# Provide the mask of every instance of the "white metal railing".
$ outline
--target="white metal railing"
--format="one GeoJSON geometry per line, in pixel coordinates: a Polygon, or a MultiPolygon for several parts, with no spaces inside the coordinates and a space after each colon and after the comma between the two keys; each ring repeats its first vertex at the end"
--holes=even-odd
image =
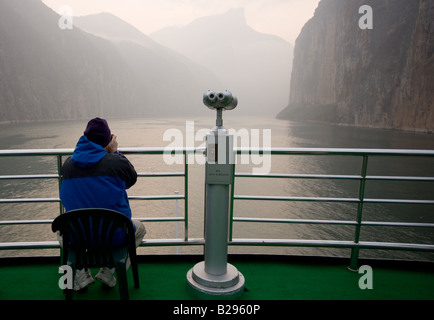
{"type": "Polygon", "coordinates": [[[355,221],[332,220],[294,219],[236,218],[231,211],[230,218],[231,225],[229,237],[233,244],[242,245],[294,246],[317,247],[351,248],[350,269],[357,269],[359,249],[390,249],[434,251],[434,244],[402,243],[374,242],[360,241],[361,226],[413,227],[434,228],[434,223],[418,223],[363,221],[363,205],[369,203],[415,204],[434,205],[434,194],[432,199],[417,200],[413,199],[377,199],[365,197],[365,186],[367,181],[419,181],[434,182],[434,177],[418,176],[372,176],[367,174],[368,166],[368,159],[374,157],[434,157],[434,150],[396,150],[374,149],[346,149],[324,148],[274,148],[270,150],[259,150],[239,149],[237,154],[256,152],[263,153],[267,152],[273,155],[305,155],[328,156],[343,156],[360,157],[362,161],[359,175],[331,175],[309,174],[270,174],[266,175],[256,174],[236,173],[233,181],[231,210],[233,210],[233,200],[319,202],[353,203],[357,204],[357,217],[355,221]],[[235,177],[254,178],[314,179],[339,180],[354,180],[359,181],[358,198],[311,197],[289,197],[234,195],[235,177]],[[326,240],[306,240],[290,239],[286,240],[260,239],[232,239],[232,222],[288,223],[298,224],[343,225],[355,226],[354,238],[346,241],[326,240]]]}
{"type": "MultiPolygon", "coordinates": [[[[434,183],[434,176],[401,176],[367,175],[368,159],[375,157],[417,157],[434,158],[434,150],[394,150],[372,149],[341,149],[319,148],[282,148],[258,149],[236,148],[237,154],[256,153],[262,154],[294,156],[302,155],[321,156],[343,156],[360,157],[362,161],[360,173],[356,175],[306,174],[267,174],[235,173],[232,183],[229,244],[233,246],[289,246],[351,248],[351,267],[356,268],[360,249],[386,249],[434,251],[434,244],[374,242],[360,241],[361,228],[370,226],[397,227],[434,228],[434,223],[397,222],[389,221],[366,221],[363,217],[363,205],[369,203],[419,204],[428,205],[434,205],[434,199],[378,199],[365,197],[365,186],[367,181],[421,181],[434,183]],[[330,197],[299,197],[235,195],[235,186],[237,178],[252,178],[342,180],[350,180],[359,182],[358,196],[346,198],[330,197]],[[250,218],[233,216],[234,200],[264,201],[319,202],[353,203],[357,205],[357,215],[355,220],[293,219],[250,218]],[[238,223],[275,223],[298,224],[337,225],[354,226],[354,237],[345,241],[305,239],[247,239],[233,238],[233,222],[238,223]]],[[[184,239],[147,239],[141,246],[157,246],[204,245],[204,238],[194,239],[188,236],[188,154],[200,151],[195,148],[178,148],[172,152],[181,152],[184,156],[184,172],[172,172],[138,173],[139,177],[184,177],[184,195],[130,196],[130,200],[184,200],[184,217],[171,217],[139,218],[139,220],[149,222],[184,222],[184,239]]],[[[0,157],[11,157],[54,156],[57,160],[57,174],[13,175],[6,175],[0,176],[0,180],[57,179],[60,188],[61,181],[60,170],[64,156],[72,155],[73,149],[49,149],[45,150],[0,150],[0,157]]],[[[26,249],[59,248],[58,242],[53,241],[31,242],[0,243],[0,250],[13,249],[26,249]]],[[[36,198],[0,199],[0,204],[13,203],[59,203],[59,213],[64,212],[60,199],[56,198],[36,198]]],[[[128,155],[164,155],[165,148],[121,148],[121,152],[128,155]]],[[[11,221],[0,221],[0,226],[31,224],[50,224],[52,220],[15,220],[11,221]]]]}
{"type": "MultiPolygon", "coordinates": [[[[163,239],[147,240],[146,245],[164,246],[177,245],[190,245],[203,244],[203,241],[198,241],[188,238],[188,154],[195,151],[195,149],[187,148],[173,150],[184,155],[184,172],[162,172],[138,173],[138,177],[184,177],[184,195],[174,194],[176,195],[129,196],[130,200],[148,201],[155,200],[184,200],[184,217],[164,217],[138,218],[136,219],[145,222],[184,222],[184,239],[163,239]]],[[[59,190],[61,183],[61,167],[63,163],[63,157],[72,155],[74,149],[35,149],[33,150],[0,150],[0,157],[55,157],[57,162],[57,174],[12,175],[0,175],[0,181],[9,180],[53,179],[57,179],[59,190]]],[[[59,248],[59,243],[56,241],[34,241],[32,242],[14,242],[0,243],[0,250],[25,249],[42,249],[59,248]]],[[[59,214],[63,214],[64,210],[59,196],[50,198],[0,198],[0,205],[4,204],[37,203],[59,203],[59,214]]],[[[161,155],[165,152],[165,148],[120,148],[119,151],[127,155],[161,155]]],[[[0,226],[20,225],[51,224],[54,219],[47,219],[45,220],[6,220],[0,221],[0,226]]]]}

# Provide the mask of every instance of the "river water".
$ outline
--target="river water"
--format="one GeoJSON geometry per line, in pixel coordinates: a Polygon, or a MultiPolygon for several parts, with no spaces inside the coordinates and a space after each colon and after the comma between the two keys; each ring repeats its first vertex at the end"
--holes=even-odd
{"type": "MultiPolygon", "coordinates": [[[[260,118],[241,118],[224,113],[224,128],[235,130],[238,146],[269,147],[374,148],[434,150],[434,135],[377,129],[348,127],[260,118]]],[[[109,125],[118,138],[119,147],[136,147],[199,146],[203,144],[203,133],[215,126],[214,116],[208,118],[188,119],[175,118],[127,119],[108,119],[109,125]]],[[[84,131],[87,120],[0,125],[0,149],[74,148],[79,137],[84,131]]],[[[359,181],[237,178],[235,185],[235,195],[357,198],[359,181]]],[[[315,219],[356,220],[357,204],[265,201],[252,201],[236,200],[234,206],[234,217],[289,219],[315,219]]],[[[350,174],[360,174],[362,160],[358,157],[346,157],[298,156],[273,156],[271,160],[265,157],[238,159],[236,172],[264,171],[273,173],[350,174]]],[[[233,238],[351,240],[354,236],[354,226],[322,226],[318,225],[241,223],[234,224],[233,238]]],[[[364,204],[363,220],[376,221],[425,222],[434,223],[434,211],[431,205],[364,204]]],[[[197,153],[191,159],[189,167],[189,238],[203,238],[204,178],[203,156],[197,153]]],[[[411,182],[399,183],[369,181],[366,186],[366,197],[375,198],[434,199],[434,183],[422,182],[411,182]]],[[[434,159],[416,159],[410,164],[406,158],[380,158],[369,160],[368,175],[434,176],[434,159]]],[[[421,228],[362,227],[360,241],[372,241],[434,243],[434,230],[421,228]]],[[[58,197],[57,180],[2,180],[0,184],[1,199],[58,197]]],[[[24,157],[14,158],[0,158],[0,175],[19,174],[57,173],[55,157],[28,158],[24,157]]],[[[0,204],[0,220],[53,219],[59,212],[58,203],[46,204],[0,204]]],[[[131,201],[133,217],[148,218],[184,216],[184,200],[153,201],[131,201]]],[[[128,191],[129,195],[172,195],[176,192],[184,194],[183,178],[160,178],[142,178],[128,191]]],[[[0,226],[0,242],[57,240],[49,225],[0,226]]],[[[236,253],[300,254],[349,256],[349,249],[282,247],[230,247],[229,252],[236,253]]],[[[162,155],[129,157],[138,172],[156,172],[183,171],[183,165],[177,164],[169,165],[162,155]]],[[[147,239],[184,237],[184,223],[147,222],[147,239]]],[[[434,254],[418,252],[363,250],[359,256],[427,260],[434,260],[434,254]]],[[[202,253],[202,247],[139,248],[139,254],[202,253]]],[[[2,251],[0,256],[59,254],[57,250],[40,250],[32,253],[26,252],[2,251]]]]}

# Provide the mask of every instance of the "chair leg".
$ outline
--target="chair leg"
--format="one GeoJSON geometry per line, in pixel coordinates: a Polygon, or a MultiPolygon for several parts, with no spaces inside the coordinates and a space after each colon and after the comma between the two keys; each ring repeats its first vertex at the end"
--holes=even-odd
{"type": "Polygon", "coordinates": [[[134,260],[131,260],[131,264],[133,276],[134,282],[134,286],[136,289],[140,288],[139,278],[138,267],[136,259],[132,259],[134,260]]]}
{"type": "Polygon", "coordinates": [[[73,298],[73,289],[65,289],[64,292],[65,296],[65,300],[72,300],[73,298]]]}
{"type": "Polygon", "coordinates": [[[128,284],[127,279],[126,267],[125,263],[116,263],[115,267],[118,283],[120,296],[121,300],[129,300],[128,284]]]}

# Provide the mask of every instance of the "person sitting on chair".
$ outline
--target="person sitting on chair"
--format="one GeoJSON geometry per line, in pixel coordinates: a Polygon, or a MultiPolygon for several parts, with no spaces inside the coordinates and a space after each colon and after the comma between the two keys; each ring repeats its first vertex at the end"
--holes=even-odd
{"type": "MultiPolygon", "coordinates": [[[[89,208],[101,208],[114,210],[120,212],[131,219],[132,215],[126,190],[133,186],[137,180],[137,174],[133,166],[127,158],[118,152],[117,137],[111,131],[106,120],[99,118],[94,118],[88,122],[84,135],[80,137],[72,156],[65,161],[61,169],[62,181],[60,192],[60,198],[66,211],[89,208]]],[[[74,285],[74,290],[79,291],[95,281],[89,270],[77,270],[74,285]]],[[[110,269],[103,267],[94,278],[113,288],[116,284],[114,273],[114,268],[110,269]]],[[[144,225],[139,220],[132,220],[135,231],[136,247],[139,246],[146,232],[144,225]]]]}

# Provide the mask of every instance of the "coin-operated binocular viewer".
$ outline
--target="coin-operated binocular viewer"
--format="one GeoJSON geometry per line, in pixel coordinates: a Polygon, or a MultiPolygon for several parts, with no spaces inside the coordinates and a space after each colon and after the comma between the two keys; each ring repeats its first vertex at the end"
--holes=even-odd
{"type": "Polygon", "coordinates": [[[231,110],[236,108],[238,101],[236,97],[234,97],[230,91],[226,90],[224,92],[216,93],[213,91],[209,90],[203,94],[203,102],[209,109],[217,111],[217,115],[216,124],[218,128],[223,126],[222,114],[223,110],[231,110]]]}
{"type": "Polygon", "coordinates": [[[205,244],[204,261],[197,263],[187,274],[187,281],[198,297],[214,297],[218,299],[235,299],[243,295],[245,280],[243,275],[232,265],[227,262],[229,217],[230,191],[234,172],[235,155],[233,149],[233,138],[223,126],[222,110],[232,110],[237,106],[238,100],[228,91],[217,93],[210,90],[204,93],[203,102],[209,108],[217,111],[216,127],[206,137],[205,194],[205,244]]]}

